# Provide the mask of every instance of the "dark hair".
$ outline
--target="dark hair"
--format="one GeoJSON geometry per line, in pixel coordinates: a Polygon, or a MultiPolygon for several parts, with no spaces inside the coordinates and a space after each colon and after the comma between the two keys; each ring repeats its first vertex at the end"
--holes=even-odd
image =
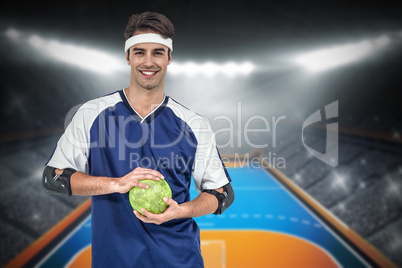
{"type": "Polygon", "coordinates": [[[126,40],[133,36],[136,31],[140,31],[151,30],[161,35],[165,38],[169,38],[173,39],[174,35],[175,35],[174,31],[174,27],[171,21],[164,15],[156,12],[151,12],[147,11],[139,14],[134,14],[130,16],[128,21],[124,32],[124,36],[126,40]]]}

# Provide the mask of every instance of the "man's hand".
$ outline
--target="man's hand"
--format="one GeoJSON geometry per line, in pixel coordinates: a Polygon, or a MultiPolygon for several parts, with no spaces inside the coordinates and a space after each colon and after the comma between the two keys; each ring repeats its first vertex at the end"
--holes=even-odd
{"type": "MultiPolygon", "coordinates": [[[[144,168],[138,167],[121,178],[110,177],[92,176],[78,171],[73,174],[70,179],[71,189],[73,195],[88,195],[92,196],[97,195],[101,195],[115,193],[126,193],[134,187],[147,188],[149,187],[145,184],[138,181],[142,180],[147,179],[158,181],[165,178],[161,173],[155,170],[144,168]]],[[[64,170],[56,169],[56,174],[61,175],[64,170]]]]}
{"type": "Polygon", "coordinates": [[[144,168],[138,167],[132,171],[124,176],[120,178],[117,178],[112,182],[114,187],[114,191],[120,193],[126,193],[132,189],[134,187],[138,187],[146,189],[149,188],[147,187],[149,186],[138,181],[142,180],[147,179],[158,181],[161,179],[164,179],[164,176],[159,172],[155,170],[144,168]]]}
{"type": "Polygon", "coordinates": [[[153,223],[159,225],[163,223],[174,219],[181,218],[182,210],[182,209],[178,203],[174,200],[170,198],[164,196],[163,201],[170,206],[162,213],[158,214],[154,214],[142,208],[141,211],[144,215],[144,216],[139,213],[138,211],[134,210],[134,213],[138,219],[146,223],[153,223]]]}
{"type": "MultiPolygon", "coordinates": [[[[190,201],[179,204],[174,200],[170,198],[164,197],[163,201],[170,206],[162,213],[158,214],[154,214],[142,208],[141,212],[145,215],[142,215],[138,212],[134,210],[134,213],[138,219],[146,223],[152,223],[160,225],[165,222],[175,219],[187,218],[198,217],[208,214],[213,213],[217,210],[218,206],[218,201],[216,197],[208,193],[202,192],[194,199],[190,201]]],[[[217,191],[219,192],[223,192],[223,188],[218,188],[217,191]]]]}

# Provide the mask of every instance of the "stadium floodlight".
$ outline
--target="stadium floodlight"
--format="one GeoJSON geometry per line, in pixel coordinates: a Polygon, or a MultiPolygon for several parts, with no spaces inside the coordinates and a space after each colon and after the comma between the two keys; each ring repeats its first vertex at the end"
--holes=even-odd
{"type": "Polygon", "coordinates": [[[347,178],[343,175],[336,173],[335,173],[333,177],[333,180],[331,186],[334,188],[340,188],[346,191],[348,190],[347,181],[346,183],[347,178]]]}
{"type": "Polygon", "coordinates": [[[16,39],[20,36],[20,32],[19,32],[16,30],[11,28],[9,29],[5,32],[5,34],[8,38],[16,40],[14,39],[16,39]]]}
{"type": "Polygon", "coordinates": [[[373,41],[377,48],[385,46],[391,43],[391,38],[389,36],[385,35],[384,35],[377,38],[373,40],[373,41]]]}
{"type": "Polygon", "coordinates": [[[124,70],[124,61],[119,61],[117,57],[105,52],[87,47],[64,43],[57,40],[48,40],[35,35],[33,35],[27,39],[30,45],[44,54],[65,63],[73,65],[92,71],[104,74],[109,74],[118,71],[124,70]]]}
{"type": "Polygon", "coordinates": [[[393,180],[389,177],[386,178],[387,188],[387,197],[391,197],[389,198],[396,197],[400,197],[402,192],[402,183],[399,181],[395,181],[393,180]]]}
{"type": "Polygon", "coordinates": [[[55,40],[44,38],[38,35],[32,35],[28,36],[14,29],[8,29],[5,33],[6,36],[11,39],[22,44],[28,44],[42,55],[62,62],[88,70],[103,74],[111,74],[115,72],[123,71],[128,68],[125,66],[124,55],[121,60],[120,58],[109,53],[89,47],[68,43],[59,40],[55,40]]]}
{"type": "Polygon", "coordinates": [[[199,63],[191,62],[180,63],[178,62],[172,62],[169,66],[169,74],[173,75],[177,75],[182,74],[189,77],[192,77],[200,75],[207,77],[214,77],[217,75],[222,75],[228,77],[244,76],[248,75],[256,69],[255,65],[250,62],[239,63],[231,62],[223,63],[223,64],[212,62],[199,63]]]}
{"type": "Polygon", "coordinates": [[[381,48],[389,44],[391,40],[387,35],[383,35],[378,38],[369,40],[365,40],[355,43],[337,46],[331,47],[333,48],[322,49],[304,54],[296,57],[295,62],[303,66],[307,69],[312,72],[319,72],[354,62],[368,56],[372,53],[381,48]]]}

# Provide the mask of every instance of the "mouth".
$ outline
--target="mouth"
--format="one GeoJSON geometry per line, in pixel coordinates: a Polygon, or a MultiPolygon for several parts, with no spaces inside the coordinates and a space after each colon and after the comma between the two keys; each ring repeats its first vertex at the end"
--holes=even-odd
{"type": "Polygon", "coordinates": [[[159,71],[157,70],[139,70],[139,71],[143,76],[147,78],[151,78],[155,76],[159,71]]]}

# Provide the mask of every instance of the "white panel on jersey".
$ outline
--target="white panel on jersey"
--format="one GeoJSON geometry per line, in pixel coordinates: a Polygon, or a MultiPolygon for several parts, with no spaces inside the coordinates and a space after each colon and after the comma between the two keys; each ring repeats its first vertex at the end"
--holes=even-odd
{"type": "Polygon", "coordinates": [[[118,91],[116,93],[95,99],[87,102],[79,108],[75,115],[58,142],[53,155],[47,164],[49,166],[61,169],[72,168],[82,172],[87,173],[87,166],[89,151],[91,145],[90,130],[96,118],[106,109],[115,105],[119,102],[123,102],[118,91]]]}

